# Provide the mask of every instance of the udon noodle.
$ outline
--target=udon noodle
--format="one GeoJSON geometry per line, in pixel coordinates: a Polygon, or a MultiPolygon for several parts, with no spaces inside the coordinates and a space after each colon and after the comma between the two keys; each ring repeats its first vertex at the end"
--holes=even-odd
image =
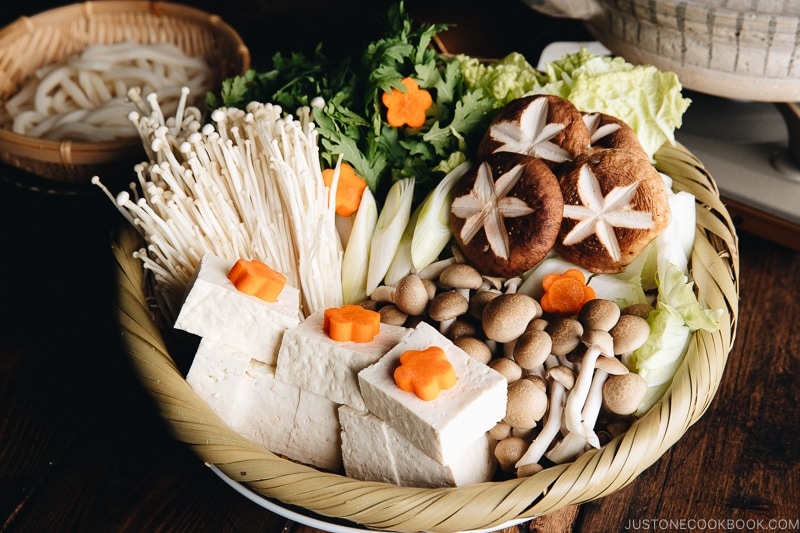
{"type": "Polygon", "coordinates": [[[189,56],[176,46],[169,43],[145,44],[125,42],[112,44],[96,44],[58,64],[42,67],[6,102],[0,118],[0,125],[16,133],[44,139],[95,142],[138,136],[127,115],[136,108],[128,97],[128,89],[137,88],[143,96],[157,92],[160,104],[165,113],[172,114],[177,108],[182,88],[187,87],[193,95],[204,95],[210,88],[210,68],[203,59],[189,56]]]}

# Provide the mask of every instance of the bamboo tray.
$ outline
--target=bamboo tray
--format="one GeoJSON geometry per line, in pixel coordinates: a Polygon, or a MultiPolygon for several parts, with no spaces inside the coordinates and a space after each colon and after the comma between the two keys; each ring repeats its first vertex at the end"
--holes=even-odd
{"type": "Polygon", "coordinates": [[[359,481],[284,460],[230,430],[187,384],[169,347],[172,334],[169,328],[159,329],[159,318],[151,304],[146,276],[140,262],[131,255],[142,244],[133,228],[123,226],[113,242],[119,289],[118,305],[122,339],[141,384],[148,391],[175,439],[188,445],[200,459],[265,497],[366,528],[408,532],[421,531],[449,532],[495,528],[554,512],[564,507],[596,500],[623,488],[657,460],[704,414],[714,397],[735,338],[738,308],[739,270],[738,241],[732,221],[720,199],[715,182],[697,158],[680,145],[663,147],[656,153],[656,168],[674,179],[674,189],[690,191],[696,198],[697,225],[696,240],[691,259],[692,274],[700,303],[706,307],[723,310],[718,331],[694,333],[687,352],[670,388],[659,402],[624,433],[597,450],[588,451],[573,462],[548,468],[530,477],[478,484],[462,488],[422,489],[359,481]]]}
{"type": "MultiPolygon", "coordinates": [[[[61,62],[93,44],[109,44],[132,41],[142,44],[172,43],[189,56],[202,57],[213,69],[213,86],[223,79],[246,71],[250,65],[250,53],[238,33],[218,16],[179,3],[132,0],[88,0],[50,9],[29,17],[22,17],[0,30],[0,104],[4,105],[39,68],[61,62]]],[[[95,174],[111,176],[122,173],[125,180],[129,180],[133,164],[140,162],[144,156],[141,139],[135,134],[129,138],[97,142],[60,141],[36,138],[0,128],[0,161],[58,184],[87,185],[95,174]]]]}

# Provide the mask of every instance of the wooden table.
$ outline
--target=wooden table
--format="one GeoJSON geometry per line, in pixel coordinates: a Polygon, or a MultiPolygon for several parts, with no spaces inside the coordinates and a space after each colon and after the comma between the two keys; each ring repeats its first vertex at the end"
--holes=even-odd
{"type": "MultiPolygon", "coordinates": [[[[109,237],[121,218],[96,190],[70,188],[55,194],[33,191],[5,181],[0,182],[0,363],[0,523],[3,531],[131,531],[176,530],[318,532],[265,510],[230,488],[183,445],[173,440],[135,378],[120,345],[114,314],[114,285],[109,237]]],[[[763,239],[741,234],[741,300],[738,335],[716,398],[703,418],[656,463],[625,488],[611,496],[501,531],[696,531],[705,530],[796,531],[800,529],[800,325],[800,253],[763,239]]],[[[0,175],[7,179],[18,174],[0,166],[0,175]]],[[[512,46],[502,41],[492,41],[490,48],[512,46]]],[[[531,43],[517,36],[517,43],[531,43]]]]}

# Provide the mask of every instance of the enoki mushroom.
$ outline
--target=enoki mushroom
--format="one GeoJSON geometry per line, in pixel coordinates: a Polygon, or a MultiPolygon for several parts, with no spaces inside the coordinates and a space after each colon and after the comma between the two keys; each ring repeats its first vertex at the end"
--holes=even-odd
{"type": "Polygon", "coordinates": [[[137,131],[127,118],[128,113],[135,109],[127,97],[129,89],[136,88],[144,95],[158,92],[160,104],[170,114],[177,109],[181,87],[188,87],[193,94],[204,95],[210,84],[210,68],[203,59],[189,56],[176,46],[168,43],[146,44],[124,42],[112,44],[94,44],[81,53],[70,57],[62,64],[43,66],[6,103],[0,118],[0,125],[16,133],[44,139],[96,142],[136,136],[137,131]]]}
{"type": "Polygon", "coordinates": [[[186,288],[203,254],[209,253],[229,259],[258,259],[286,276],[287,283],[301,290],[304,314],[342,305],[341,267],[342,247],[335,225],[335,198],[338,179],[334,179],[329,189],[325,186],[319,161],[317,133],[308,108],[300,108],[297,118],[283,114],[281,108],[272,104],[252,103],[246,110],[221,108],[211,113],[212,123],[202,125],[198,108],[185,105],[189,90],[184,89],[175,116],[165,116],[155,93],[143,99],[133,90],[129,96],[139,109],[130,114],[147,150],[149,161],[135,166],[137,180],[129,190],[113,195],[96,176],[92,182],[100,186],[148,244],[135,255],[153,273],[159,292],[163,295],[170,314],[174,315],[186,288]]]}

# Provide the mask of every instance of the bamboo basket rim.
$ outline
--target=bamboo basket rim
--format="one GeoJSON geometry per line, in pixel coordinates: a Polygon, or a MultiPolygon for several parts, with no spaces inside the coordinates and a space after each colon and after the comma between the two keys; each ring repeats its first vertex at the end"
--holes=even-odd
{"type": "Polygon", "coordinates": [[[146,276],[140,263],[131,256],[140,245],[138,233],[127,225],[120,228],[112,245],[117,268],[119,318],[124,346],[140,382],[150,395],[174,438],[188,445],[199,458],[263,496],[334,519],[341,519],[370,529],[411,532],[416,531],[447,532],[495,528],[552,513],[564,507],[599,499],[624,487],[655,462],[704,414],[714,397],[735,339],[738,310],[739,276],[738,239],[733,222],[719,196],[715,181],[698,159],[682,145],[664,145],[656,154],[656,168],[672,178],[675,191],[684,190],[695,195],[697,220],[696,240],[691,259],[691,270],[700,303],[709,308],[723,310],[718,331],[693,333],[688,350],[666,394],[625,432],[602,447],[585,453],[573,462],[550,467],[530,477],[481,483],[460,488],[411,488],[376,482],[365,482],[322,471],[278,457],[232,431],[188,385],[171,355],[151,312],[152,308],[145,292],[146,276]]]}
{"type": "MultiPolygon", "coordinates": [[[[17,41],[30,38],[38,32],[79,20],[87,22],[105,15],[137,14],[192,24],[199,28],[204,28],[235,49],[235,55],[225,57],[232,64],[238,64],[242,73],[250,67],[251,59],[250,52],[238,32],[218,15],[182,3],[158,0],[84,0],[79,2],[56,7],[31,15],[24,15],[0,29],[0,52],[17,41]]],[[[142,155],[141,139],[134,134],[130,137],[104,141],[91,142],[43,139],[17,133],[0,127],[0,152],[9,154],[18,159],[34,161],[39,165],[64,165],[69,166],[98,165],[127,161],[133,157],[142,155]]],[[[21,78],[12,80],[11,86],[18,87],[40,67],[48,62],[40,60],[37,64],[27,65],[11,64],[12,77],[16,77],[18,72],[25,72],[21,78]]],[[[116,42],[113,36],[101,42],[116,42]]],[[[55,174],[42,177],[60,179],[55,174]]],[[[2,56],[4,67],[9,62],[2,56]]],[[[2,87],[3,92],[10,84],[6,83],[2,87]]],[[[9,95],[2,98],[3,104],[9,95]]],[[[71,181],[65,176],[63,181],[71,181]]]]}

